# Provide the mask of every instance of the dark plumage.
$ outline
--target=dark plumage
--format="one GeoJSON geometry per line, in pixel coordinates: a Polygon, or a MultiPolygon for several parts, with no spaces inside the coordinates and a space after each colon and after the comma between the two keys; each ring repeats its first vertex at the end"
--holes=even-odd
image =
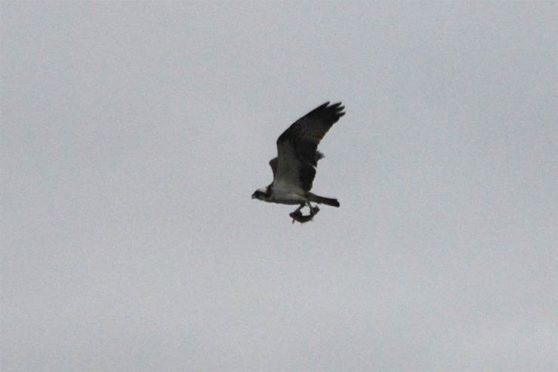
{"type": "Polygon", "coordinates": [[[340,102],[332,105],[326,102],[299,119],[280,135],[277,141],[277,145],[279,150],[279,157],[282,149],[286,143],[291,144],[294,148],[296,156],[301,161],[299,172],[300,181],[304,190],[309,191],[312,187],[316,172],[315,168],[319,159],[323,158],[323,154],[317,151],[317,146],[334,123],[336,123],[345,113],[343,112],[344,108],[340,102]]]}

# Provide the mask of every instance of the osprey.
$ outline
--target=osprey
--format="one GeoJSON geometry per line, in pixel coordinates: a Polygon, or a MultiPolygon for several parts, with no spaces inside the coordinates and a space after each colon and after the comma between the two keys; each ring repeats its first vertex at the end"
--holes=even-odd
{"type": "Polygon", "coordinates": [[[280,135],[277,141],[278,156],[269,161],[273,174],[273,182],[266,187],[256,190],[252,195],[252,199],[257,199],[268,202],[293,205],[299,204],[299,207],[289,215],[295,220],[302,223],[311,220],[320,209],[316,206],[312,206],[311,202],[337,207],[341,206],[337,199],[319,196],[310,192],[316,172],[317,161],[323,158],[323,154],[317,151],[317,146],[333,124],[337,122],[344,114],[344,107],[340,102],[331,105],[327,101],[296,121],[280,135]],[[305,216],[299,211],[307,205],[310,210],[310,214],[305,216]]]}

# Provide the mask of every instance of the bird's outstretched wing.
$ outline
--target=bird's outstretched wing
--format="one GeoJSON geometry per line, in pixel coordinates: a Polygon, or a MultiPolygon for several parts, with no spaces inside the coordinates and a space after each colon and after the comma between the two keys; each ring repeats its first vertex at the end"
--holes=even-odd
{"type": "Polygon", "coordinates": [[[277,141],[278,157],[271,160],[270,165],[274,174],[274,185],[280,185],[284,187],[301,189],[304,191],[310,191],[315,175],[317,162],[323,155],[317,151],[317,146],[333,124],[337,122],[345,113],[343,112],[344,108],[340,102],[331,105],[327,101],[299,119],[283,132],[277,141]]]}

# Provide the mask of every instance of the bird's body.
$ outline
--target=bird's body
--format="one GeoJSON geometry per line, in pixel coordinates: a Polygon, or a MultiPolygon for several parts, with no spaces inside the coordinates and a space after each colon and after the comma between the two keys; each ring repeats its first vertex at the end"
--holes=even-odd
{"type": "MultiPolygon", "coordinates": [[[[341,103],[331,104],[326,102],[299,119],[280,135],[277,141],[278,156],[269,162],[273,172],[274,178],[272,183],[266,187],[255,191],[252,197],[264,201],[282,204],[299,205],[298,209],[290,215],[300,216],[300,209],[307,205],[310,209],[311,217],[320,209],[311,206],[310,202],[321,203],[332,206],[338,207],[339,203],[336,199],[321,197],[310,192],[316,172],[317,161],[324,156],[317,149],[318,144],[333,124],[337,122],[344,113],[344,108],[341,103]]],[[[301,222],[306,222],[308,216],[304,216],[304,221],[297,219],[301,222]]]]}
{"type": "Polygon", "coordinates": [[[305,192],[300,189],[290,188],[280,184],[273,186],[271,195],[269,201],[274,203],[287,204],[291,205],[294,204],[300,204],[306,202],[305,192]]]}

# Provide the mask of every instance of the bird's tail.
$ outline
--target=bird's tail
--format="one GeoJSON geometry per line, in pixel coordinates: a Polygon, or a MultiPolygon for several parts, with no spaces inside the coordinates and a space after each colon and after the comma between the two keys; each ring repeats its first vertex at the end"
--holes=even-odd
{"type": "Polygon", "coordinates": [[[308,200],[312,202],[329,205],[330,206],[337,207],[341,206],[337,199],[333,198],[328,198],[309,193],[308,196],[308,200]]]}

